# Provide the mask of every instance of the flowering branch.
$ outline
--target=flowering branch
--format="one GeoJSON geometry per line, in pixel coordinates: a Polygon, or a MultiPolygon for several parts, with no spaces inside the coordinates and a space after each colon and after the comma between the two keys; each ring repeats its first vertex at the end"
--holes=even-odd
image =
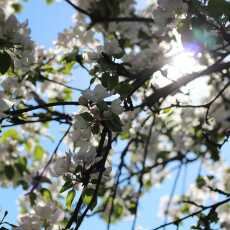
{"type": "Polygon", "coordinates": [[[166,227],[171,225],[175,225],[177,226],[182,222],[187,219],[198,215],[203,212],[210,209],[214,209],[214,210],[220,206],[229,202],[230,202],[230,197],[227,198],[221,201],[208,206],[206,206],[197,211],[187,215],[174,221],[169,222],[153,229],[151,230],[158,230],[166,227]]]}

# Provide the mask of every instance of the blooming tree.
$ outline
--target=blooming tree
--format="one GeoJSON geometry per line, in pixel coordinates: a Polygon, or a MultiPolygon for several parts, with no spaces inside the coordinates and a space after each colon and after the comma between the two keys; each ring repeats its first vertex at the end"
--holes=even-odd
{"type": "MultiPolygon", "coordinates": [[[[181,229],[185,220],[195,216],[196,220],[190,226],[194,229],[230,229],[229,207],[230,195],[230,166],[224,161],[220,151],[222,146],[227,142],[230,132],[230,3],[226,0],[155,0],[143,1],[143,10],[138,8],[135,0],[62,0],[75,10],[73,25],[59,34],[52,49],[46,50],[31,40],[27,21],[22,23],[17,20],[17,12],[23,9],[23,3],[16,0],[0,0],[0,7],[0,121],[1,126],[0,149],[0,182],[2,187],[22,187],[25,191],[19,202],[21,211],[18,220],[13,223],[7,222],[7,213],[2,217],[1,229],[34,230],[47,229],[79,229],[83,221],[91,216],[98,215],[105,220],[107,227],[127,216],[133,216],[132,229],[136,229],[136,221],[141,198],[150,188],[163,183],[171,172],[173,163],[177,172],[173,188],[168,197],[162,197],[159,211],[165,218],[164,224],[154,229],[164,229],[171,224],[181,229]],[[175,191],[181,170],[190,166],[195,162],[201,162],[196,178],[184,192],[176,196],[175,191]],[[87,89],[80,89],[76,87],[80,78],[75,79],[78,71],[75,67],[80,68],[88,74],[91,80],[87,89]],[[48,140],[52,140],[56,147],[51,151],[47,145],[48,140]],[[60,126],[63,131],[60,139],[55,129],[60,126]]],[[[47,0],[48,4],[57,4],[53,0],[47,0]]]]}

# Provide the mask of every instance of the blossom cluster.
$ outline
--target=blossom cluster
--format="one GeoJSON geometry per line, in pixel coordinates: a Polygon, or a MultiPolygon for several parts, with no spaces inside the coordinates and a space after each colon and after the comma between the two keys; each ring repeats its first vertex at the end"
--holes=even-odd
{"type": "MultiPolygon", "coordinates": [[[[119,115],[123,110],[121,106],[121,99],[116,99],[109,103],[111,105],[107,105],[108,102],[104,101],[105,98],[111,96],[104,87],[100,85],[96,85],[93,90],[89,89],[83,92],[81,97],[79,99],[79,103],[82,107],[79,114],[75,115],[73,127],[69,137],[73,146],[74,151],[62,157],[58,157],[53,163],[51,167],[51,174],[56,177],[63,176],[72,176],[76,177],[76,181],[84,183],[84,172],[90,172],[90,181],[94,181],[98,176],[100,172],[98,169],[94,170],[92,169],[103,160],[103,154],[98,152],[96,147],[98,144],[97,135],[100,131],[100,126],[102,126],[104,121],[110,120],[115,116],[119,115]]],[[[102,181],[105,182],[109,180],[111,171],[111,163],[107,159],[105,169],[102,176],[102,181]]],[[[96,187],[95,183],[90,182],[87,187],[88,188],[96,187]]]]}
{"type": "Polygon", "coordinates": [[[33,62],[34,60],[34,44],[31,39],[30,36],[30,31],[28,27],[28,22],[21,23],[17,20],[16,16],[12,14],[10,15],[6,15],[4,10],[0,7],[0,33],[1,45],[1,49],[4,49],[9,50],[10,54],[13,56],[14,68],[24,72],[28,70],[28,69],[33,62]]]}
{"type": "Polygon", "coordinates": [[[15,230],[31,230],[31,229],[35,230],[39,230],[43,228],[52,230],[59,229],[58,224],[59,222],[63,220],[65,215],[63,211],[59,208],[57,206],[54,202],[47,203],[41,202],[40,204],[36,204],[36,205],[31,212],[20,216],[20,226],[15,228],[15,230]]]}

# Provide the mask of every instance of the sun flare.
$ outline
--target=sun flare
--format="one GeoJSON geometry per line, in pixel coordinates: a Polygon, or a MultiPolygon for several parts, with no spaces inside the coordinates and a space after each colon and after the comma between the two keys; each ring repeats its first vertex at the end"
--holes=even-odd
{"type": "MultiPolygon", "coordinates": [[[[159,72],[154,75],[154,81],[158,87],[163,87],[170,84],[170,83],[178,81],[182,77],[192,73],[198,72],[204,70],[205,66],[200,63],[198,58],[199,54],[191,51],[187,51],[184,47],[179,37],[178,40],[172,45],[172,49],[168,55],[169,60],[168,63],[164,66],[163,71],[159,72]],[[162,73],[168,73],[163,75],[162,73]]],[[[208,86],[207,82],[208,80],[207,76],[202,78],[199,78],[191,82],[184,86],[180,88],[179,94],[175,95],[178,100],[186,101],[187,96],[185,95],[190,95],[189,103],[190,102],[199,104],[203,99],[207,97],[208,86]]]]}
{"type": "Polygon", "coordinates": [[[174,80],[174,81],[187,74],[188,74],[199,71],[203,69],[203,65],[200,64],[197,58],[194,53],[186,51],[185,49],[181,48],[179,51],[175,52],[176,53],[172,56],[171,60],[167,66],[168,75],[169,79],[174,80]]]}
{"type": "Polygon", "coordinates": [[[172,61],[171,66],[171,74],[176,75],[181,75],[191,73],[198,70],[199,64],[196,59],[195,59],[191,53],[187,52],[184,51],[175,56],[172,61]]]}

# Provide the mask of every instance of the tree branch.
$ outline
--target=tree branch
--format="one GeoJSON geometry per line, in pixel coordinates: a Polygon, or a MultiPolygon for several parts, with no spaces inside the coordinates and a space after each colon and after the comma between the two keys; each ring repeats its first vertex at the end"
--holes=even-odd
{"type": "Polygon", "coordinates": [[[178,227],[178,224],[191,217],[192,217],[196,216],[204,211],[211,209],[216,208],[224,204],[229,202],[230,201],[230,197],[228,197],[228,198],[224,200],[208,206],[206,206],[199,210],[183,217],[174,221],[169,222],[158,227],[151,230],[157,230],[167,227],[165,226],[173,225],[177,225],[178,227]]]}
{"type": "Polygon", "coordinates": [[[190,74],[181,78],[175,82],[172,83],[164,87],[158,89],[152,94],[146,98],[144,102],[134,108],[136,108],[146,106],[146,105],[151,106],[157,102],[160,98],[164,98],[168,96],[173,93],[179,89],[183,86],[196,79],[200,77],[212,74],[218,72],[222,71],[222,70],[230,68],[230,62],[225,62],[227,63],[216,63],[210,66],[204,70],[202,71],[190,74]]]}

